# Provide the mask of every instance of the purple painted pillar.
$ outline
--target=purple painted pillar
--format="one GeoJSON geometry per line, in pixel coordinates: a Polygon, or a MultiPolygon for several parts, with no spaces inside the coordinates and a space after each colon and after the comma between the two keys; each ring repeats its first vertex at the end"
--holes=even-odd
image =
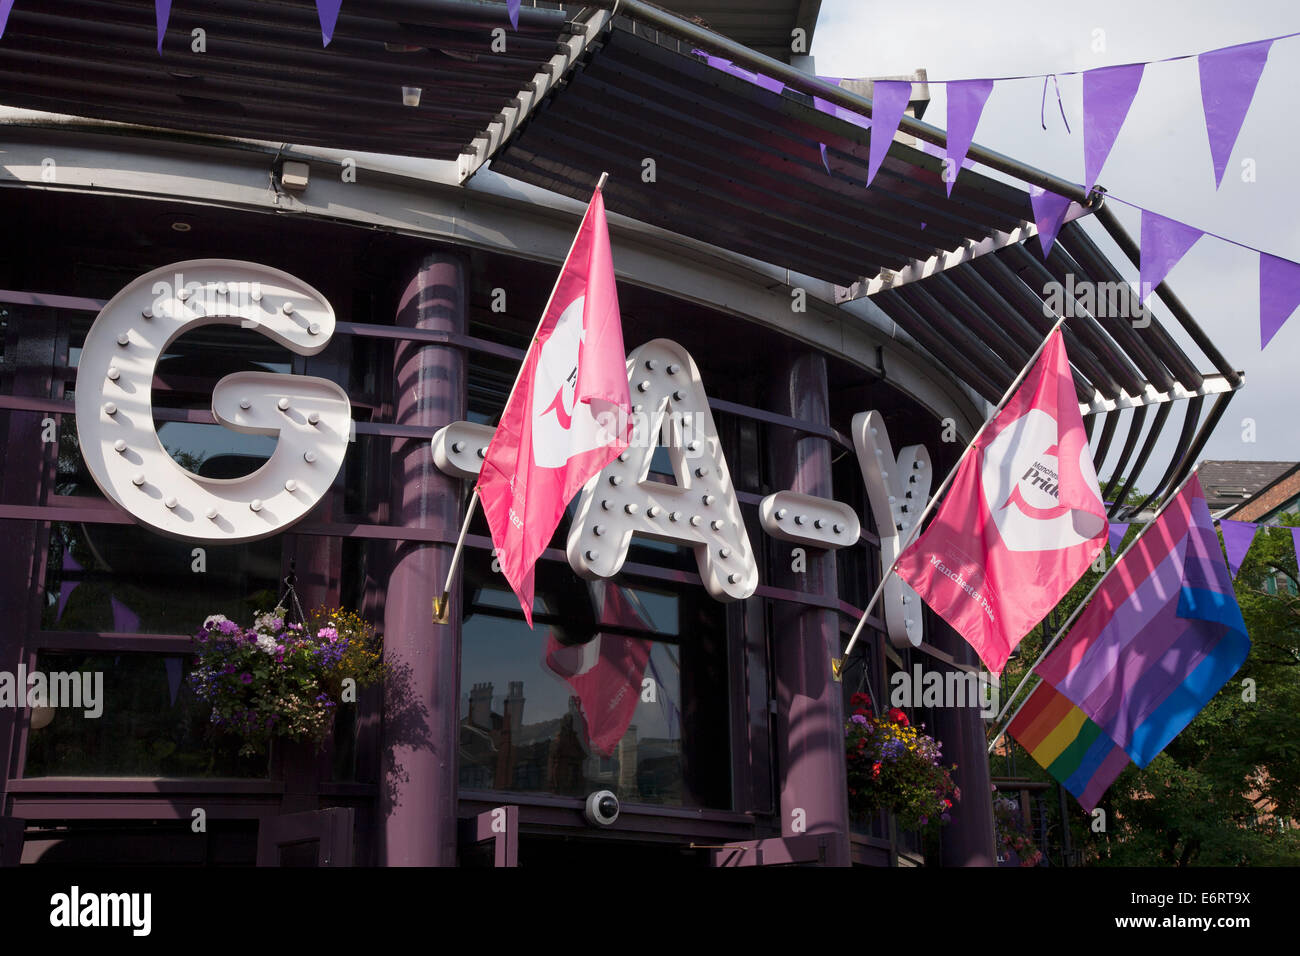
{"type": "MultiPolygon", "coordinates": [[[[782,835],[835,834],[827,858],[828,865],[847,866],[850,860],[841,685],[833,676],[832,659],[841,656],[837,613],[779,601],[774,612],[774,673],[778,702],[776,737],[782,835]]],[[[832,498],[831,451],[828,440],[773,427],[771,466],[774,487],[832,498]]],[[[829,424],[826,362],[821,355],[804,354],[793,359],[769,396],[769,405],[774,412],[821,424],[829,424]]],[[[834,597],[838,590],[834,552],[806,549],[807,571],[792,572],[788,549],[777,545],[773,580],[778,586],[834,597]]]]}
{"type": "MultiPolygon", "coordinates": [[[[0,630],[0,670],[13,671],[20,662],[34,664],[28,657],[30,634],[40,626],[36,589],[41,583],[48,539],[36,521],[0,521],[5,546],[0,549],[0,608],[4,612],[5,627],[0,630]]],[[[52,478],[57,447],[45,442],[44,413],[13,411],[0,414],[0,449],[4,454],[4,465],[0,472],[0,502],[31,506],[40,504],[43,480],[52,478]]],[[[40,311],[29,315],[11,308],[10,331],[16,334],[17,346],[8,357],[16,370],[10,387],[16,396],[44,397],[50,394],[55,345],[53,325],[40,311]]],[[[0,709],[0,817],[8,811],[7,782],[21,771],[23,709],[6,707],[0,709]]],[[[72,416],[66,414],[58,419],[58,437],[61,442],[75,444],[72,416]]],[[[7,834],[16,841],[19,835],[7,834]]]]}
{"type": "MultiPolygon", "coordinates": [[[[460,609],[459,592],[453,589],[448,625],[432,624],[432,599],[441,593],[452,550],[450,546],[404,542],[396,548],[384,606],[384,646],[393,671],[385,689],[381,797],[383,825],[382,865],[396,866],[452,866],[457,862],[458,730],[460,609]]],[[[459,348],[404,341],[395,350],[393,409],[397,424],[434,427],[465,418],[465,356],[459,348]]],[[[392,524],[441,532],[454,539],[462,517],[460,481],[440,473],[433,462],[428,439],[393,440],[392,524]]],[[[395,322],[400,327],[464,334],[467,322],[466,264],[453,254],[426,257],[400,298],[395,322]]]]}
{"type": "MultiPolygon", "coordinates": [[[[963,795],[952,810],[952,821],[941,830],[940,864],[944,866],[996,866],[996,856],[986,732],[978,707],[943,707],[934,709],[935,735],[942,742],[945,761],[957,764],[954,780],[963,795]]],[[[933,614],[927,624],[929,638],[936,648],[947,652],[959,663],[978,667],[978,657],[967,642],[933,614]]],[[[947,669],[936,662],[928,662],[926,666],[947,669]]]]}

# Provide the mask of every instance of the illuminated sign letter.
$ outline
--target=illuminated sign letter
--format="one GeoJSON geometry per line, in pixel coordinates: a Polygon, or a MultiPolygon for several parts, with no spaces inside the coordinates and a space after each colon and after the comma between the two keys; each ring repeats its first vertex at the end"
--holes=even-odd
{"type": "Polygon", "coordinates": [[[725,601],[749,598],[759,583],[757,567],[701,380],[693,359],[679,344],[659,338],[637,348],[627,357],[635,427],[631,447],[584,487],[568,538],[567,553],[573,570],[587,578],[609,578],[617,574],[625,561],[633,533],[693,547],[704,585],[714,598],[725,601]],[[648,479],[659,436],[672,463],[675,485],[648,479]]]}
{"type": "Polygon", "coordinates": [[[347,393],[328,379],[248,370],[223,377],[214,388],[211,407],[218,423],[237,432],[278,436],[273,456],[251,475],[228,479],[201,477],[180,466],[163,446],[155,428],[151,391],[158,362],[173,341],[186,332],[213,323],[254,329],[300,355],[314,355],[326,347],[336,326],[332,308],[319,292],[284,272],[251,263],[223,260],[193,260],[160,268],[133,281],[106,305],[88,331],[78,369],[75,406],[79,441],[86,465],[103,492],[146,525],[171,536],[202,541],[237,542],[266,537],[298,521],[327,493],[342,463],[352,427],[347,393]]]}
{"type": "MultiPolygon", "coordinates": [[[[879,535],[882,569],[889,567],[901,550],[903,541],[909,538],[916,520],[928,501],[932,480],[932,468],[928,450],[922,445],[905,446],[895,458],[885,424],[878,412],[870,411],[853,416],[851,430],[871,509],[879,535]]],[[[922,605],[917,594],[896,575],[890,575],[882,599],[884,617],[891,642],[897,647],[919,646],[923,640],[922,605]]]]}

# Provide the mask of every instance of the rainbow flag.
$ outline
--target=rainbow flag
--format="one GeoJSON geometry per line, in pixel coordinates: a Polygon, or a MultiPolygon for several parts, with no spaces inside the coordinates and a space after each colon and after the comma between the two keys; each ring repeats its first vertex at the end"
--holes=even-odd
{"type": "Polygon", "coordinates": [[[1066,788],[1087,811],[1091,811],[1130,760],[1124,750],[1067,698],[1045,682],[1040,682],[1018,711],[1008,726],[1008,731],[1034,759],[1066,788]]]}
{"type": "Polygon", "coordinates": [[[1196,715],[1243,664],[1251,646],[1199,480],[1194,474],[1134,544],[1119,558],[1068,635],[1035,671],[1127,752],[1139,767],[1145,767],[1196,715]]]}

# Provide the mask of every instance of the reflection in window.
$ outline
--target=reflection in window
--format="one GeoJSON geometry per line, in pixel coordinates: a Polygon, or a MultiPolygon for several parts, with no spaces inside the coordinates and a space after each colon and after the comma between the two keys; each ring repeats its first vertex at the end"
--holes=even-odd
{"type": "Polygon", "coordinates": [[[193,543],[165,537],[139,527],[52,522],[44,586],[43,629],[135,633],[193,634],[209,615],[220,613],[236,621],[250,622],[253,611],[273,607],[278,596],[281,562],[279,536],[238,545],[205,545],[196,556],[193,543]]]}
{"type": "Polygon", "coordinates": [[[729,806],[729,779],[725,679],[696,703],[693,688],[726,672],[716,659],[725,655],[720,609],[697,586],[686,595],[605,581],[586,583],[564,566],[544,561],[539,567],[534,631],[527,628],[512,594],[481,552],[469,556],[461,665],[460,785],[467,789],[529,791],[578,796],[609,788],[625,802],[682,806],[729,806]],[[704,620],[719,630],[706,637],[698,628],[704,620]]]}
{"type": "Polygon", "coordinates": [[[187,679],[192,659],[187,655],[59,651],[39,653],[36,669],[44,674],[102,674],[98,717],[87,717],[84,698],[81,707],[46,707],[33,709],[24,770],[25,777],[65,776],[268,777],[267,758],[240,758],[237,740],[210,737],[210,707],[195,699],[187,679]]]}

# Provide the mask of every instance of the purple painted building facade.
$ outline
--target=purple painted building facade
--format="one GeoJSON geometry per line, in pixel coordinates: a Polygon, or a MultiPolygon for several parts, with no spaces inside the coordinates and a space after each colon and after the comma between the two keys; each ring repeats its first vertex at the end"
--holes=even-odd
{"type": "MultiPolygon", "coordinates": [[[[942,476],[1054,318],[1042,313],[1043,284],[1070,271],[1108,280],[1113,269],[1077,221],[1066,224],[1047,262],[1029,253],[1028,192],[968,170],[949,200],[938,161],[901,133],[872,191],[851,180],[867,136],[791,86],[781,93],[720,72],[692,52],[699,28],[629,3],[637,16],[549,3],[523,9],[511,56],[474,58],[505,6],[444,0],[425,9],[391,0],[342,14],[329,54],[321,52],[312,3],[284,4],[283,24],[231,0],[205,20],[212,41],[233,24],[285,49],[283,65],[235,31],[219,55],[192,62],[167,46],[158,62],[183,91],[165,100],[117,58],[61,80],[40,72],[45,14],[15,8],[0,53],[34,72],[29,86],[0,86],[5,161],[0,196],[11,251],[0,262],[0,611],[0,670],[102,671],[106,708],[97,719],[64,709],[0,708],[0,863],[139,863],[426,866],[622,864],[992,865],[995,861],[983,719],[974,706],[911,710],[943,741],[965,798],[935,843],[848,812],[842,732],[850,694],[863,690],[885,703],[895,673],[977,669],[967,645],[929,610],[914,610],[923,640],[900,644],[877,615],[848,662],[841,651],[882,570],[880,529],[853,438],[853,416],[875,410],[895,447],[925,445],[942,476]],[[495,423],[596,178],[603,169],[626,346],[668,338],[697,364],[760,576],[754,596],[725,604],[707,593],[690,547],[637,536],[618,575],[593,582],[574,573],[563,548],[573,509],[538,565],[535,630],[496,570],[482,516],[472,522],[446,625],[432,620],[472,483],[436,468],[429,442],[450,422],[495,423]],[[305,357],[245,327],[205,326],[167,346],[152,383],[154,428],[173,460],[202,478],[231,479],[257,471],[275,451],[275,437],[223,429],[211,414],[212,390],[225,375],[251,371],[319,376],[347,392],[355,431],[333,486],[300,523],[248,544],[198,543],[158,535],[102,493],[83,461],[73,408],[86,333],[106,302],[145,272],[186,260],[237,260],[281,270],[321,292],[338,319],[328,348],[305,357]],[[292,568],[304,605],[355,607],[382,632],[390,679],[340,710],[324,750],[277,744],[263,760],[214,737],[189,684],[193,632],[214,612],[242,621],[274,604],[292,568]],[[759,503],[780,491],[843,502],[861,518],[861,538],[838,549],[798,548],[762,528],[759,503]],[[380,95],[407,73],[425,90],[417,112],[380,95]],[[593,822],[588,798],[607,790],[620,805],[613,824],[593,822]],[[337,90],[297,80],[306,66],[333,77],[337,90]],[[953,249],[949,265],[930,276],[918,264],[953,249]]],[[[1168,413],[1160,411],[1137,456],[1148,379],[1204,397],[1217,389],[1173,344],[1085,315],[1068,327],[1099,463],[1118,434],[1119,400],[1136,409],[1114,476],[1146,459],[1168,413]]],[[[150,3],[113,0],[115,40],[154,56],[150,3]]],[[[810,35],[817,4],[775,4],[810,35]]],[[[645,481],[677,481],[669,455],[656,453],[645,481]]],[[[1185,426],[1190,461],[1232,390],[1197,433],[1185,426]]]]}

